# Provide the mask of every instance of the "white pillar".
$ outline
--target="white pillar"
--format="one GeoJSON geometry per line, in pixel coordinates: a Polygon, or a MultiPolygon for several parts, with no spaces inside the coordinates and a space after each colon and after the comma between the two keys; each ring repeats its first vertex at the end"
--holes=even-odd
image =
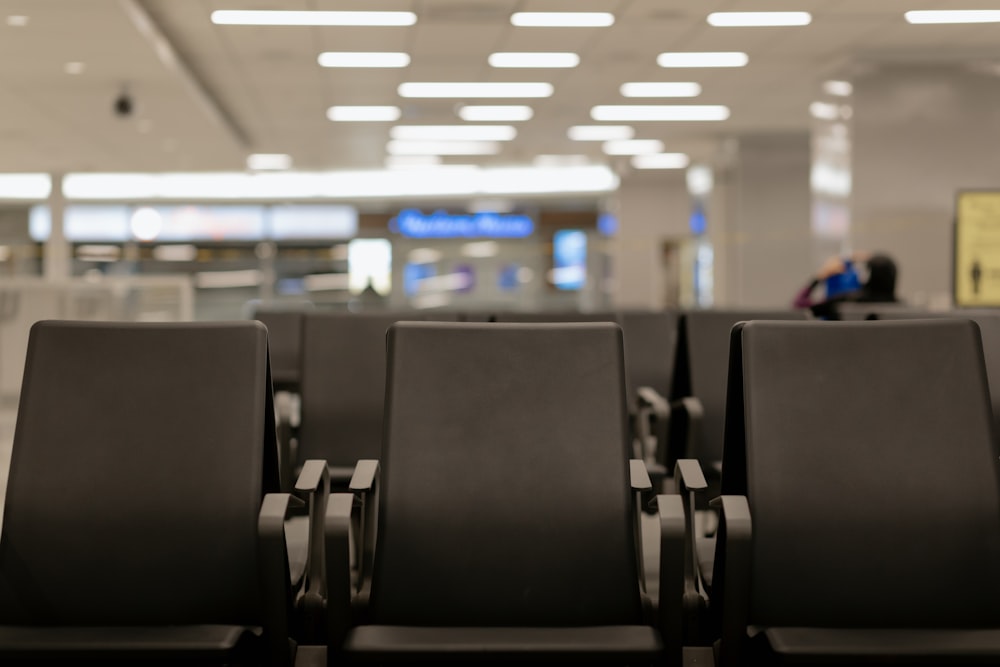
{"type": "Polygon", "coordinates": [[[65,236],[64,223],[66,205],[62,190],[63,175],[54,173],[51,177],[51,190],[47,203],[50,212],[51,228],[48,240],[44,243],[43,268],[43,275],[46,280],[55,282],[68,279],[71,275],[71,250],[70,245],[65,236]]]}

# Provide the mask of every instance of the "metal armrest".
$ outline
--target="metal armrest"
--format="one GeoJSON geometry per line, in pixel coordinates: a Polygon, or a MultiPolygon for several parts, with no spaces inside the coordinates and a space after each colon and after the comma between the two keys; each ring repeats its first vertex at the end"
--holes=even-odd
{"type": "Polygon", "coordinates": [[[668,401],[652,387],[643,386],[636,389],[636,393],[640,409],[641,408],[647,407],[657,419],[668,419],[670,415],[670,406],[668,401]]]}
{"type": "Polygon", "coordinates": [[[720,621],[720,640],[717,647],[716,665],[723,667],[743,664],[743,649],[747,631],[751,569],[752,521],[746,496],[723,496],[712,500],[710,504],[720,512],[715,565],[716,575],[713,582],[713,606],[717,611],[715,615],[720,621]]]}
{"type": "Polygon", "coordinates": [[[630,481],[631,487],[634,491],[643,492],[647,492],[652,490],[652,484],[645,464],[642,460],[634,459],[630,459],[630,481]]]}
{"type": "Polygon", "coordinates": [[[692,641],[701,632],[697,622],[702,618],[707,602],[702,582],[696,545],[695,524],[695,514],[697,503],[697,495],[704,492],[708,485],[698,461],[691,459],[679,459],[674,467],[674,475],[677,491],[683,505],[684,535],[683,573],[684,579],[683,592],[684,608],[687,619],[692,641]]]}
{"type": "Polygon", "coordinates": [[[645,460],[650,464],[654,464],[657,460],[657,452],[665,447],[667,443],[661,443],[653,427],[654,422],[660,421],[666,424],[670,417],[670,403],[652,387],[644,386],[636,389],[636,405],[633,413],[635,436],[640,449],[635,454],[645,460]]]}
{"type": "Polygon", "coordinates": [[[346,635],[351,626],[351,602],[352,594],[350,570],[350,536],[355,496],[348,493],[334,493],[329,496],[325,516],[324,544],[325,548],[326,594],[327,650],[328,664],[333,665],[338,663],[346,635]]]}
{"type": "Polygon", "coordinates": [[[295,431],[292,421],[291,409],[287,400],[283,401],[276,401],[276,408],[277,418],[276,431],[278,450],[279,472],[280,478],[279,482],[281,491],[288,493],[292,492],[292,481],[294,473],[295,465],[291,442],[294,436],[295,431]]]}
{"type": "Polygon", "coordinates": [[[378,509],[380,466],[378,460],[364,459],[358,461],[348,487],[355,495],[359,510],[354,519],[356,559],[358,574],[357,580],[359,588],[363,587],[373,560],[376,539],[377,507],[378,509]]]}
{"type": "Polygon", "coordinates": [[[309,545],[302,599],[303,610],[309,619],[315,619],[321,616],[325,592],[324,547],[324,524],[330,489],[330,479],[326,460],[314,460],[305,461],[295,486],[295,493],[307,502],[309,517],[309,545]]]}
{"type": "Polygon", "coordinates": [[[289,601],[288,560],[284,526],[291,509],[302,505],[301,501],[287,493],[271,493],[264,496],[258,518],[258,553],[260,561],[264,613],[266,617],[265,627],[270,633],[265,639],[270,664],[282,667],[289,667],[292,662],[292,652],[289,643],[289,601]]]}
{"type": "Polygon", "coordinates": [[[667,664],[681,664],[685,630],[683,605],[684,583],[685,538],[685,521],[683,504],[680,496],[673,494],[662,494],[657,497],[660,530],[659,591],[659,618],[660,630],[667,653],[667,664]]]}

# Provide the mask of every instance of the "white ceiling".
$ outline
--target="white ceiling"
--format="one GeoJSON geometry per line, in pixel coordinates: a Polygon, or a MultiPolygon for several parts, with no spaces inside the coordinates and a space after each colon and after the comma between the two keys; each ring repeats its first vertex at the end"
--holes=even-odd
{"type": "MultiPolygon", "coordinates": [[[[849,78],[858,68],[889,59],[966,60],[1000,59],[1000,25],[915,26],[902,20],[906,10],[958,8],[952,0],[385,0],[0,0],[0,171],[62,171],[239,170],[251,152],[289,153],[298,169],[380,168],[391,123],[331,123],[325,110],[333,104],[400,105],[405,124],[455,124],[457,100],[403,100],[395,93],[404,81],[550,81],[556,90],[550,99],[520,101],[534,107],[534,119],[516,124],[519,135],[499,155],[476,159],[481,165],[529,164],[537,154],[581,154],[622,168],[626,159],[603,156],[598,143],[569,141],[567,127],[591,122],[589,112],[594,105],[626,103],[617,90],[626,81],[696,81],[703,86],[701,97],[673,102],[729,105],[732,115],[726,122],[633,123],[637,138],[663,140],[667,150],[688,152],[696,159],[712,159],[724,139],[746,133],[808,129],[810,102],[824,98],[820,84],[829,78],[849,78]],[[215,9],[409,10],[419,16],[412,27],[262,27],[213,25],[208,18],[215,9]],[[704,20],[711,10],[810,10],[814,18],[810,26],[779,28],[713,28],[704,20]],[[513,11],[613,11],[617,22],[610,28],[517,28],[509,23],[513,11]],[[743,50],[751,61],[745,68],[668,70],[656,66],[656,54],[666,51],[743,50]],[[498,51],[571,51],[580,54],[581,65],[574,69],[490,69],[487,55],[498,51]],[[316,55],[324,51],[406,51],[412,64],[404,69],[322,69],[316,55]],[[171,68],[158,57],[154,43],[135,23],[145,13],[182,63],[171,68]],[[112,113],[113,100],[125,88],[135,100],[135,112],[125,119],[112,113]],[[86,63],[82,75],[68,75],[63,69],[70,60],[86,63]],[[25,27],[7,26],[10,14],[30,17],[25,27]]],[[[996,8],[1000,1],[963,0],[962,9],[996,8]]],[[[672,100],[631,100],[666,104],[672,100]]]]}

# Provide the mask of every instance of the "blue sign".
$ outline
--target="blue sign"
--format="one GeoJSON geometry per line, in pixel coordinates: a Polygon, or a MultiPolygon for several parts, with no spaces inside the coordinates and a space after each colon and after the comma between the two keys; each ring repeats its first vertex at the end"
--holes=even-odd
{"type": "Polygon", "coordinates": [[[533,233],[534,227],[531,217],[526,215],[504,214],[485,212],[470,214],[451,214],[443,211],[439,211],[426,215],[415,209],[403,209],[390,223],[390,228],[407,237],[414,238],[461,238],[476,237],[499,238],[521,238],[529,236],[533,233]]]}

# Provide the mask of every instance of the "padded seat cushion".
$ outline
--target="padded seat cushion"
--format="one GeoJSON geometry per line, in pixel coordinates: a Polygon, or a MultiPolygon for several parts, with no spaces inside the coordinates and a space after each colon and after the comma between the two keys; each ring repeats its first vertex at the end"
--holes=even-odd
{"type": "Polygon", "coordinates": [[[183,657],[194,658],[211,654],[220,654],[234,651],[241,640],[254,641],[259,640],[260,628],[224,625],[196,625],[129,627],[81,627],[77,626],[55,627],[51,626],[41,627],[0,625],[0,658],[11,659],[21,653],[43,652],[47,655],[85,651],[91,656],[103,650],[123,658],[130,653],[137,654],[167,652],[172,659],[183,657]]]}
{"type": "Polygon", "coordinates": [[[986,659],[994,664],[1000,659],[1000,628],[972,629],[838,629],[787,627],[774,627],[763,631],[773,651],[786,657],[801,660],[820,658],[843,660],[857,658],[899,657],[908,658],[938,658],[947,657],[948,661],[965,659],[979,661],[986,659]]]}
{"type": "Polygon", "coordinates": [[[605,659],[612,656],[654,657],[663,650],[659,635],[651,626],[608,626],[541,628],[519,627],[487,627],[473,628],[411,627],[380,625],[358,626],[351,631],[345,644],[346,651],[352,653],[400,655],[405,654],[479,655],[483,654],[504,655],[538,654],[591,656],[605,659]]]}

